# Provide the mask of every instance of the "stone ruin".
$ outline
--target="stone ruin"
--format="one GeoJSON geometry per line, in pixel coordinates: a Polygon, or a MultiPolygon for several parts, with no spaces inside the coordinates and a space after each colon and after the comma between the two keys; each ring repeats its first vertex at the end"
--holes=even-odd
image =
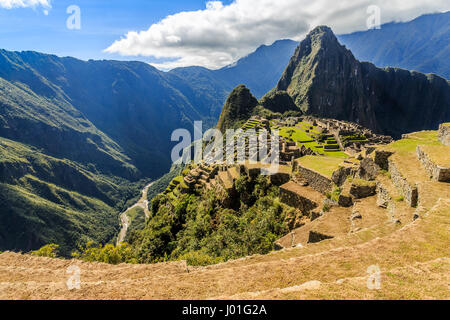
{"type": "Polygon", "coordinates": [[[445,123],[440,125],[438,133],[438,138],[439,140],[443,145],[450,146],[450,123],[445,123]]]}
{"type": "Polygon", "coordinates": [[[358,124],[341,120],[307,117],[303,120],[313,125],[319,127],[323,134],[333,134],[341,149],[350,154],[355,154],[361,152],[366,147],[373,145],[384,145],[393,142],[392,136],[379,135],[364,127],[358,124]]]}

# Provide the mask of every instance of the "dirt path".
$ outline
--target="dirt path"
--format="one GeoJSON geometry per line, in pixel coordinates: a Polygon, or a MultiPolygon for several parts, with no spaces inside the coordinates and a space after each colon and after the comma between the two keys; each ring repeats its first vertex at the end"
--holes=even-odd
{"type": "Polygon", "coordinates": [[[131,210],[137,207],[141,207],[144,211],[147,220],[149,218],[150,214],[149,210],[148,209],[148,204],[149,202],[147,198],[148,189],[155,183],[153,182],[144,187],[141,197],[138,201],[138,202],[131,206],[124,212],[120,214],[120,219],[122,227],[118,236],[117,242],[116,245],[118,245],[123,242],[126,236],[130,223],[127,213],[131,210]]]}

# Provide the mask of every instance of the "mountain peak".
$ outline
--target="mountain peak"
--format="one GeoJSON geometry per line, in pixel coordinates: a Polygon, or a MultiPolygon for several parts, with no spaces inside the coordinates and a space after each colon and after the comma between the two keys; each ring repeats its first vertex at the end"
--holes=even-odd
{"type": "MultiPolygon", "coordinates": [[[[288,91],[296,102],[299,107],[302,103],[298,101],[299,92],[293,92],[294,88],[298,88],[300,84],[296,85],[296,79],[300,73],[311,80],[318,65],[322,65],[322,61],[333,60],[340,56],[345,56],[345,59],[351,64],[355,59],[352,54],[339,43],[331,28],[327,26],[318,26],[309,33],[303,41],[301,41],[284,72],[276,88],[278,91],[288,91]]],[[[306,111],[307,107],[306,105],[303,110],[306,111]]]]}
{"type": "Polygon", "coordinates": [[[417,131],[426,126],[432,128],[449,118],[448,109],[439,106],[449,106],[449,83],[444,79],[437,77],[433,80],[423,74],[397,69],[380,69],[369,63],[359,62],[347,48],[340,44],[330,27],[320,26],[310,32],[297,48],[276,87],[276,91],[286,91],[293,101],[304,113],[316,115],[323,117],[350,121],[358,123],[375,131],[398,137],[403,133],[410,131],[417,131]],[[439,102],[427,97],[439,97],[439,102]],[[418,119],[417,115],[422,113],[423,117],[418,119]],[[408,87],[408,95],[403,94],[408,87]]]}
{"type": "Polygon", "coordinates": [[[317,36],[330,35],[334,35],[334,34],[331,28],[325,25],[315,27],[313,30],[310,31],[309,36],[317,36]]]}
{"type": "Polygon", "coordinates": [[[331,28],[327,26],[318,26],[311,31],[308,36],[313,44],[322,45],[331,44],[329,43],[339,44],[337,38],[331,28]]]}
{"type": "Polygon", "coordinates": [[[257,99],[252,95],[250,91],[246,86],[242,85],[238,85],[230,94],[222,110],[218,123],[217,128],[223,132],[227,129],[234,127],[236,123],[239,124],[239,121],[246,121],[250,116],[255,107],[258,105],[257,99]]]}

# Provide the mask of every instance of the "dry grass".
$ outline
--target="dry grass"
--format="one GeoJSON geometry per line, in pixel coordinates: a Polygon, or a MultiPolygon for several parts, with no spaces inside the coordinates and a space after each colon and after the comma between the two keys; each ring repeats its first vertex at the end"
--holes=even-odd
{"type": "Polygon", "coordinates": [[[327,283],[308,282],[302,285],[294,287],[281,289],[275,289],[259,292],[245,293],[226,298],[237,299],[278,300],[334,299],[346,300],[353,299],[404,300],[419,299],[423,300],[438,299],[449,299],[450,267],[450,259],[445,257],[423,263],[417,263],[411,266],[394,269],[380,273],[380,282],[381,286],[379,290],[367,290],[367,276],[340,279],[335,282],[327,283]]]}
{"type": "Polygon", "coordinates": [[[441,145],[437,138],[437,131],[424,131],[415,133],[408,134],[408,138],[393,142],[389,145],[381,148],[384,150],[395,152],[395,153],[390,159],[394,162],[404,178],[412,185],[421,184],[425,183],[431,185],[430,189],[433,189],[439,193],[435,194],[425,194],[426,191],[422,192],[422,199],[429,197],[431,198],[431,205],[434,204],[438,197],[448,193],[450,186],[449,184],[434,182],[430,182],[429,174],[421,164],[417,157],[417,146],[419,145],[427,150],[431,150],[438,162],[448,163],[450,158],[450,147],[441,145]]]}
{"type": "Polygon", "coordinates": [[[279,297],[308,298],[446,298],[445,286],[448,282],[448,263],[438,261],[436,266],[433,262],[417,277],[410,276],[409,268],[449,256],[450,224],[450,199],[441,199],[428,216],[401,228],[381,226],[366,240],[358,239],[358,234],[348,235],[298,249],[286,250],[268,255],[242,259],[215,266],[193,269],[188,273],[184,272],[183,263],[147,266],[112,266],[25,256],[8,253],[0,255],[1,276],[0,281],[0,298],[7,299],[15,298],[44,299],[201,299],[219,297],[233,297],[252,292],[271,291],[300,285],[313,280],[326,284],[318,290],[304,290],[299,293],[286,291],[279,297]],[[370,265],[378,265],[383,273],[382,290],[374,292],[364,287],[364,279],[367,275],[366,270],[370,265]],[[78,264],[81,269],[81,290],[68,291],[65,287],[66,276],[65,269],[72,264],[78,264]],[[338,279],[350,279],[347,283],[336,285],[338,279]],[[359,278],[363,281],[350,280],[359,278]]]}

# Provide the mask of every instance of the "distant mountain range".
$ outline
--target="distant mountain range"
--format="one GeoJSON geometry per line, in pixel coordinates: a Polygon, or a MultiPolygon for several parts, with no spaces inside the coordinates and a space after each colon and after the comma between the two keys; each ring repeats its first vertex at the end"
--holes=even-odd
{"type": "Polygon", "coordinates": [[[344,35],[338,37],[339,41],[350,49],[358,60],[371,62],[380,67],[398,67],[410,70],[414,70],[426,73],[434,73],[444,77],[450,80],[450,12],[443,13],[423,15],[409,22],[403,23],[390,23],[382,25],[381,29],[376,29],[344,35]]]}
{"type": "MultiPolygon", "coordinates": [[[[175,74],[187,80],[192,81],[196,84],[203,80],[208,81],[210,87],[216,92],[226,92],[225,96],[234,88],[240,84],[244,84],[259,98],[275,86],[286,65],[299,43],[291,40],[279,40],[268,46],[264,45],[259,47],[256,51],[241,59],[229,66],[216,70],[211,70],[199,67],[193,67],[179,68],[171,70],[168,74],[175,74]]],[[[224,101],[220,101],[222,106],[224,101]]]]}
{"type": "MultiPolygon", "coordinates": [[[[390,23],[382,25],[380,29],[357,32],[350,34],[337,36],[338,41],[350,49],[358,60],[371,62],[380,68],[389,66],[419,71],[423,73],[434,73],[450,80],[450,25],[450,12],[421,16],[409,22],[403,23],[390,23]]],[[[261,98],[265,93],[274,88],[299,43],[292,40],[280,40],[269,46],[262,46],[252,53],[233,64],[218,70],[211,70],[200,67],[193,67],[179,68],[172,70],[167,74],[175,74],[191,83],[194,91],[199,88],[207,94],[214,93],[216,97],[220,97],[221,107],[227,94],[239,84],[244,84],[257,98],[261,98]]],[[[217,105],[214,105],[213,112],[217,117],[217,105]]]]}

